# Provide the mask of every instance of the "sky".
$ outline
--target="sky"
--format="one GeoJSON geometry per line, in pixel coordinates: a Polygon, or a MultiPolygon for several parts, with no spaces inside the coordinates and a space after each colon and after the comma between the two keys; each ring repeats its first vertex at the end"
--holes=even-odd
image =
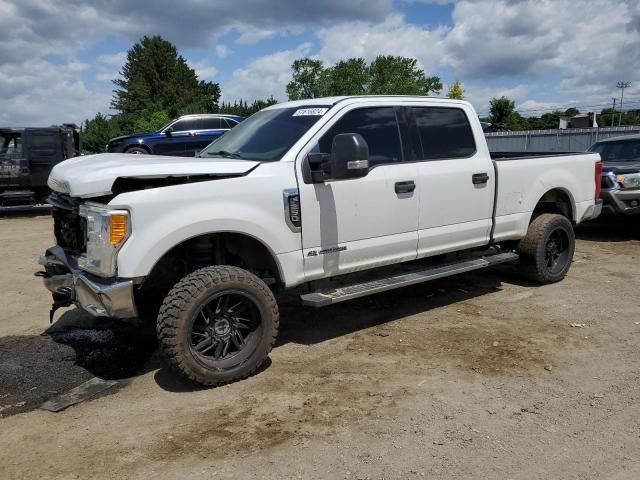
{"type": "Polygon", "coordinates": [[[484,0],[462,1],[429,0],[0,0],[0,126],[43,126],[65,122],[81,122],[99,112],[109,114],[113,83],[125,60],[127,50],[144,35],[160,35],[175,44],[201,79],[220,83],[224,101],[273,97],[286,101],[285,85],[290,79],[292,62],[297,58],[314,57],[330,64],[348,57],[363,57],[370,60],[381,54],[415,57],[428,76],[439,75],[445,87],[459,78],[467,96],[482,116],[488,112],[489,99],[505,95],[516,102],[516,107],[524,116],[539,115],[558,107],[576,106],[584,112],[610,106],[614,97],[620,98],[617,81],[631,81],[624,94],[626,106],[640,108],[640,0],[484,0]]]}

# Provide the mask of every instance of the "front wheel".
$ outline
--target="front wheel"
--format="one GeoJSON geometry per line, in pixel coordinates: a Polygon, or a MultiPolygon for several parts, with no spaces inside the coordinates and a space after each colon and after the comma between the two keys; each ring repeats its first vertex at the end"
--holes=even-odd
{"type": "Polygon", "coordinates": [[[533,219],[528,228],[527,234],[520,242],[518,246],[520,272],[529,280],[541,284],[555,283],[563,279],[570,268],[575,249],[575,237],[572,223],[565,217],[558,214],[541,214],[533,219]]]}
{"type": "Polygon", "coordinates": [[[148,154],[148,151],[143,148],[139,147],[133,147],[126,150],[125,153],[130,154],[140,155],[144,155],[148,154]]]}
{"type": "Polygon", "coordinates": [[[204,267],[184,277],[171,290],[165,299],[158,315],[157,332],[161,353],[171,368],[181,375],[200,385],[216,386],[244,378],[252,374],[265,362],[277,336],[279,321],[278,307],[272,292],[263,281],[251,273],[236,267],[224,266],[204,267]]]}

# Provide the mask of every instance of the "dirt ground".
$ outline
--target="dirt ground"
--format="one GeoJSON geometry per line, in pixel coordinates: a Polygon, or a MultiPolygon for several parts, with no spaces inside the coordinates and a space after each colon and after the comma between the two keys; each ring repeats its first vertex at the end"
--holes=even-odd
{"type": "Polygon", "coordinates": [[[53,327],[47,322],[50,299],[39,279],[33,277],[38,254],[53,243],[49,217],[24,215],[0,218],[0,247],[4,264],[0,274],[0,476],[6,479],[56,478],[335,479],[489,478],[494,479],[640,479],[640,257],[640,221],[595,224],[579,229],[574,265],[564,282],[542,288],[522,283],[511,265],[456,277],[317,310],[301,308],[292,296],[281,299],[281,335],[267,367],[250,379],[217,389],[195,389],[166,370],[158,359],[153,343],[141,330],[126,324],[92,320],[71,310],[57,314],[53,327]],[[95,376],[118,380],[118,384],[103,394],[56,414],[39,409],[41,403],[95,376]]]}

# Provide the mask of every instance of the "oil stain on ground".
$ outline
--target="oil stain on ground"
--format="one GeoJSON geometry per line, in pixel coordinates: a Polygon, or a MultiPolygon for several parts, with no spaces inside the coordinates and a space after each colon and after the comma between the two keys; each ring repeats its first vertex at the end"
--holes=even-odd
{"type": "MultiPolygon", "coordinates": [[[[138,326],[87,317],[76,311],[71,311],[64,314],[62,318],[41,335],[9,336],[0,338],[0,418],[36,409],[45,401],[64,393],[94,377],[113,380],[128,379],[142,370],[155,348],[155,341],[144,333],[138,326]]],[[[105,394],[115,393],[115,388],[105,394]]]]}

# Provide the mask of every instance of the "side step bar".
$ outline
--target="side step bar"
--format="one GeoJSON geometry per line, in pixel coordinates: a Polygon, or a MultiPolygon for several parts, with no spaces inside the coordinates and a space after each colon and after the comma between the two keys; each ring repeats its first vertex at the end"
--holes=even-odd
{"type": "Polygon", "coordinates": [[[314,307],[321,307],[377,293],[420,283],[466,272],[484,268],[499,264],[517,260],[518,254],[510,252],[504,252],[476,258],[459,260],[445,265],[441,265],[390,276],[365,282],[332,289],[327,289],[301,295],[302,305],[314,307]]]}

